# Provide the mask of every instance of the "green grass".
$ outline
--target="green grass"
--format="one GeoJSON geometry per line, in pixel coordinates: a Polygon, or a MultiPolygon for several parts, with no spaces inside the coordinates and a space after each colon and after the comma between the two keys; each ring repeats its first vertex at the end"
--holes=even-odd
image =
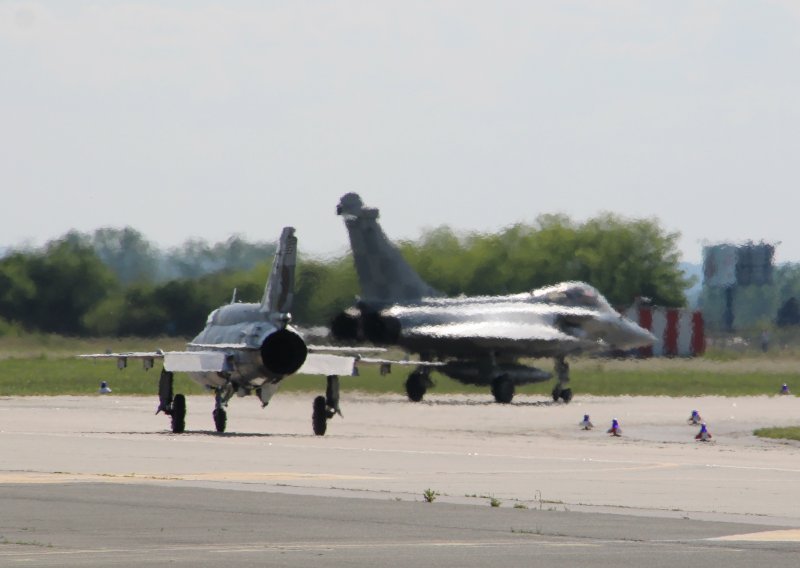
{"type": "Polygon", "coordinates": [[[573,374],[572,387],[575,394],[589,394],[601,396],[618,396],[622,395],[641,396],[696,396],[707,395],[730,396],[750,396],[768,394],[777,394],[783,383],[800,385],[800,373],[783,373],[775,374],[696,371],[655,371],[643,369],[626,372],[590,372],[573,374]]]}
{"type": "Polygon", "coordinates": [[[440,494],[440,493],[429,488],[423,491],[423,495],[424,501],[429,503],[433,503],[440,494]]]}
{"type": "Polygon", "coordinates": [[[177,338],[95,338],[89,339],[47,334],[31,334],[22,336],[0,336],[0,360],[8,358],[33,358],[43,356],[51,358],[62,357],[68,357],[82,353],[101,353],[109,351],[117,352],[138,351],[152,351],[159,348],[166,350],[177,350],[185,348],[186,340],[177,338]]]}
{"type": "MultiPolygon", "coordinates": [[[[705,368],[702,361],[677,366],[656,361],[608,364],[573,364],[571,387],[576,395],[620,396],[698,396],[703,395],[744,396],[777,394],[782,383],[787,383],[794,392],[800,392],[800,372],[792,372],[779,368],[759,372],[743,369],[741,365],[723,366],[716,370],[705,368]]],[[[0,359],[0,396],[23,395],[90,394],[96,391],[101,380],[108,381],[116,395],[153,395],[157,390],[159,367],[145,372],[139,361],[130,360],[128,369],[119,371],[114,360],[80,360],[73,357],[40,355],[33,357],[0,359]]],[[[382,377],[375,368],[362,368],[359,377],[341,377],[342,391],[360,391],[373,394],[390,393],[403,393],[407,368],[396,366],[391,374],[382,377]]],[[[284,380],[281,386],[282,392],[314,392],[324,390],[325,378],[318,376],[292,376],[284,380]]],[[[489,396],[487,387],[463,385],[439,374],[433,374],[436,385],[432,392],[443,394],[464,393],[477,393],[489,396]]],[[[544,383],[519,387],[517,393],[548,397],[553,385],[552,380],[544,383]]],[[[206,392],[184,375],[178,373],[176,389],[187,394],[206,392]]]]}
{"type": "Polygon", "coordinates": [[[771,428],[763,428],[755,430],[754,433],[756,436],[773,439],[784,439],[800,441],[800,427],[773,427],[771,428]]]}
{"type": "MultiPolygon", "coordinates": [[[[787,383],[793,392],[800,392],[800,356],[780,357],[758,354],[730,360],[706,359],[601,360],[585,358],[571,361],[572,388],[575,395],[620,396],[698,396],[702,395],[743,396],[778,394],[781,384],[787,383]]],[[[82,340],[52,336],[32,336],[25,338],[0,338],[0,396],[22,396],[68,394],[78,395],[95,393],[101,380],[108,381],[116,395],[155,395],[160,367],[145,372],[139,361],[130,360],[128,369],[119,371],[114,360],[79,360],[74,356],[81,353],[163,349],[181,349],[185,341],[173,339],[120,339],[82,340]]],[[[404,393],[404,382],[410,367],[394,366],[391,374],[382,377],[375,367],[363,366],[359,377],[342,377],[341,384],[344,393],[355,390],[367,393],[404,393]]],[[[443,394],[470,393],[490,396],[488,387],[464,385],[434,372],[435,388],[430,392],[443,394]]],[[[281,390],[285,392],[322,392],[326,380],[319,376],[292,376],[282,381],[281,390]]],[[[517,393],[549,397],[553,381],[517,388],[517,393]]],[[[181,373],[176,378],[176,391],[192,394],[206,392],[181,373]]],[[[551,371],[553,363],[547,359],[530,362],[551,371]]]]}
{"type": "MultiPolygon", "coordinates": [[[[108,381],[114,393],[122,395],[156,395],[158,390],[159,368],[144,371],[139,361],[130,361],[130,366],[122,371],[117,369],[115,360],[88,361],[71,358],[58,358],[38,357],[34,358],[17,359],[9,358],[0,360],[0,396],[69,395],[83,395],[96,393],[101,381],[108,381]]],[[[184,375],[178,374],[176,378],[175,391],[190,394],[201,394],[205,390],[184,375]]]]}

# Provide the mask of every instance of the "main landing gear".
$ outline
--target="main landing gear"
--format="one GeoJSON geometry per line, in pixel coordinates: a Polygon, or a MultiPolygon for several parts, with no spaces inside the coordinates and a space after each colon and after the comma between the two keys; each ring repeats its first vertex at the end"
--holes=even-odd
{"type": "Polygon", "coordinates": [[[496,402],[506,404],[511,402],[515,393],[515,385],[508,375],[504,374],[499,376],[492,380],[491,386],[491,390],[496,402]]]}
{"type": "Polygon", "coordinates": [[[568,403],[572,400],[573,394],[571,390],[567,385],[569,384],[569,366],[564,357],[562,356],[556,358],[555,363],[555,369],[558,382],[552,392],[552,396],[555,403],[560,399],[565,403],[568,403]]]}
{"type": "Polygon", "coordinates": [[[339,407],[339,376],[332,375],[327,377],[327,381],[326,396],[319,396],[315,398],[313,403],[312,424],[314,435],[322,436],[326,433],[327,427],[327,421],[335,415],[343,416],[339,407]]]}
{"type": "Polygon", "coordinates": [[[409,375],[405,385],[406,392],[409,399],[414,402],[418,402],[422,400],[428,388],[432,387],[433,383],[431,379],[429,370],[425,368],[419,368],[409,374],[409,375]]]}
{"type": "Polygon", "coordinates": [[[226,428],[227,420],[227,414],[224,408],[220,407],[213,410],[212,415],[214,422],[216,431],[219,433],[224,433],[226,428]]]}
{"type": "Polygon", "coordinates": [[[185,429],[186,403],[185,396],[182,394],[173,395],[173,381],[174,377],[173,373],[162,368],[159,381],[159,405],[156,414],[162,411],[171,418],[171,429],[173,433],[183,433],[185,429]]]}

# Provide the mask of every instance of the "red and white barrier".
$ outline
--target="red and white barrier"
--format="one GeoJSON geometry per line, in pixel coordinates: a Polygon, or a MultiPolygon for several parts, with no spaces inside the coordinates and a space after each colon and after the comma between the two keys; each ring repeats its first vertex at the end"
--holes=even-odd
{"type": "Polygon", "coordinates": [[[635,307],[629,309],[626,314],[628,318],[638,322],[640,326],[652,332],[656,337],[656,341],[652,347],[643,348],[639,351],[642,357],[661,356],[679,356],[686,357],[702,355],[705,350],[704,322],[702,312],[686,309],[645,306],[635,307]]]}

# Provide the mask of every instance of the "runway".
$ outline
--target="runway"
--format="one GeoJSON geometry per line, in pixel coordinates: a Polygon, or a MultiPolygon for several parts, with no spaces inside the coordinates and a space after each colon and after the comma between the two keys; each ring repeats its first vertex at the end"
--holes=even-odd
{"type": "Polygon", "coordinates": [[[227,434],[211,432],[212,397],[190,397],[186,434],[172,435],[166,417],[153,415],[156,399],[108,396],[6,398],[0,400],[0,500],[0,565],[56,566],[119,565],[156,565],[168,560],[177,565],[259,565],[304,566],[320,557],[324,565],[481,566],[501,561],[508,566],[529,566],[534,555],[540,565],[597,566],[654,564],[653,555],[673,562],[699,561],[728,566],[794,566],[800,546],[800,445],[755,439],[751,434],[754,427],[794,424],[800,407],[796,397],[670,399],[653,397],[587,398],[565,405],[520,397],[511,406],[486,403],[487,397],[433,396],[424,404],[411,404],[399,397],[346,394],[341,402],[345,418],[332,420],[325,438],[311,434],[311,395],[279,395],[264,411],[250,399],[231,401],[227,434]],[[699,409],[715,437],[710,445],[693,441],[697,428],[685,424],[692,409],[699,409]],[[604,433],[612,417],[620,419],[624,437],[613,438],[604,433]],[[590,414],[597,428],[589,433],[577,428],[583,414],[590,414]],[[424,502],[426,489],[437,493],[434,503],[424,502]]]}

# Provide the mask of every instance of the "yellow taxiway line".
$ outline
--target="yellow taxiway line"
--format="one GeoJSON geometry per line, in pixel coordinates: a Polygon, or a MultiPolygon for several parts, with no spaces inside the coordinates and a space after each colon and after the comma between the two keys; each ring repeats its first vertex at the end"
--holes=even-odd
{"type": "Polygon", "coordinates": [[[54,483],[77,482],[123,482],[174,481],[204,481],[259,482],[305,480],[321,480],[325,481],[346,480],[367,480],[386,479],[385,477],[345,475],[326,473],[270,472],[203,472],[178,474],[166,473],[98,473],[50,472],[0,472],[0,483],[54,483]]]}

